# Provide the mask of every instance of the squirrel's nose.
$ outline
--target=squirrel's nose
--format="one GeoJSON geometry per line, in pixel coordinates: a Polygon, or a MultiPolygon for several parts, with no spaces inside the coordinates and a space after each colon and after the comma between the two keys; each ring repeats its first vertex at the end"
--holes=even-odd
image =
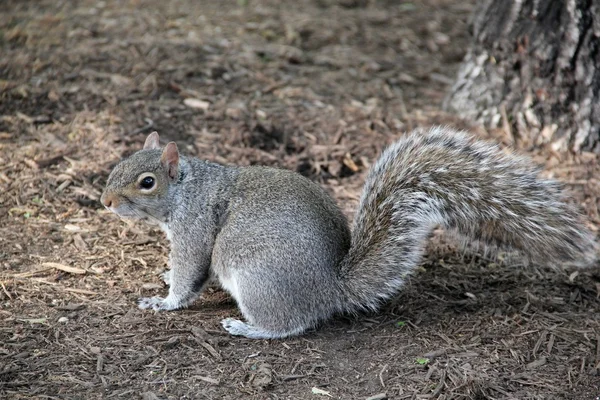
{"type": "Polygon", "coordinates": [[[101,202],[105,207],[109,208],[113,206],[117,206],[117,202],[114,196],[108,193],[103,193],[101,197],[101,202]]]}

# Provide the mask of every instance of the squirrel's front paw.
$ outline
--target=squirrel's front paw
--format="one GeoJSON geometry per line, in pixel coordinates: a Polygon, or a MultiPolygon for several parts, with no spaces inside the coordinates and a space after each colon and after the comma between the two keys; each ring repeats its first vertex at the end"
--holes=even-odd
{"type": "Polygon", "coordinates": [[[156,296],[155,297],[145,298],[140,298],[138,301],[138,307],[141,309],[145,309],[162,310],[166,310],[165,303],[164,299],[160,297],[156,296]]]}
{"type": "Polygon", "coordinates": [[[166,285],[169,286],[171,285],[171,282],[172,270],[168,270],[160,274],[160,276],[166,285]]]}

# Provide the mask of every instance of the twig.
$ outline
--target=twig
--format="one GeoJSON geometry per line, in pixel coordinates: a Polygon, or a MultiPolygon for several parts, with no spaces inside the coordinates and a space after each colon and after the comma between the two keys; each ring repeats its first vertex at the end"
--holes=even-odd
{"type": "Polygon", "coordinates": [[[10,275],[10,278],[15,279],[20,279],[29,278],[41,273],[43,273],[53,269],[52,267],[46,267],[41,269],[33,271],[26,272],[10,275]]]}
{"type": "Polygon", "coordinates": [[[385,386],[383,378],[383,374],[388,367],[388,364],[385,364],[381,370],[379,374],[380,384],[381,382],[382,387],[385,388],[385,386]]]}
{"type": "Polygon", "coordinates": [[[213,346],[212,346],[208,343],[204,341],[205,342],[200,342],[199,344],[207,350],[215,359],[219,360],[221,359],[221,355],[215,350],[213,346]]]}
{"type": "Polygon", "coordinates": [[[69,288],[64,288],[64,290],[69,292],[74,293],[90,295],[96,295],[99,293],[92,291],[83,289],[69,288]]]}
{"type": "Polygon", "coordinates": [[[514,138],[513,134],[508,117],[506,109],[506,104],[502,103],[499,108],[500,108],[500,112],[502,120],[503,132],[504,130],[505,135],[508,139],[511,146],[514,142],[514,138]]]}
{"type": "Polygon", "coordinates": [[[284,375],[280,378],[284,381],[289,381],[306,377],[308,375],[301,374],[298,374],[294,375],[284,375]]]}
{"type": "Polygon", "coordinates": [[[597,367],[599,364],[600,366],[600,334],[599,332],[596,336],[597,341],[596,354],[596,359],[595,359],[597,367]]]}
{"type": "Polygon", "coordinates": [[[148,118],[145,118],[144,121],[148,124],[144,126],[136,129],[129,133],[128,136],[132,136],[143,132],[150,129],[154,126],[154,121],[148,118]]]}
{"type": "Polygon", "coordinates": [[[445,368],[442,372],[442,375],[440,380],[437,386],[434,390],[431,395],[434,398],[436,398],[441,392],[444,387],[445,382],[447,374],[447,370],[445,368]]]}
{"type": "Polygon", "coordinates": [[[4,292],[8,297],[11,301],[13,299],[9,292],[7,290],[3,282],[0,282],[0,286],[1,286],[4,292]]]}

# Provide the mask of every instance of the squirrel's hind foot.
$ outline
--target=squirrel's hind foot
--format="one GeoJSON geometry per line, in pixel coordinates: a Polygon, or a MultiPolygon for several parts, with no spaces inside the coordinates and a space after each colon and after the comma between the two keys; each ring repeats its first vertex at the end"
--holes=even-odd
{"type": "Polygon", "coordinates": [[[280,332],[274,332],[258,327],[253,326],[234,318],[226,318],[221,321],[222,325],[231,335],[242,336],[252,339],[276,339],[283,338],[299,334],[304,331],[304,329],[294,330],[296,331],[280,332]]]}
{"type": "Polygon", "coordinates": [[[160,310],[164,310],[164,299],[161,297],[156,296],[154,297],[144,298],[140,298],[138,301],[138,307],[141,309],[152,309],[156,311],[160,310]]]}
{"type": "Polygon", "coordinates": [[[163,311],[176,310],[182,308],[183,306],[181,303],[174,301],[173,302],[169,295],[166,299],[158,296],[146,298],[140,298],[138,301],[138,308],[143,309],[152,309],[156,311],[163,311]]]}

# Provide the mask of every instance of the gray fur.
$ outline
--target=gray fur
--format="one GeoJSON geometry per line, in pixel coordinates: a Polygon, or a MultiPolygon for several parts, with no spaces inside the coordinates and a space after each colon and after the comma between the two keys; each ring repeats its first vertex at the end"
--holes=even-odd
{"type": "Polygon", "coordinates": [[[227,318],[221,324],[232,334],[255,338],[280,338],[300,334],[339,313],[376,308],[399,291],[407,275],[419,264],[425,242],[434,226],[439,225],[485,243],[517,248],[535,260],[549,263],[570,262],[591,263],[595,258],[595,244],[591,235],[580,223],[577,212],[561,200],[561,192],[557,182],[537,178],[539,170],[526,159],[502,152],[497,146],[478,141],[465,134],[445,128],[433,128],[429,132],[417,131],[403,137],[384,152],[369,173],[351,235],[344,217],[329,195],[318,185],[293,172],[265,167],[228,167],[184,157],[179,159],[179,175],[176,180],[169,177],[158,149],[142,150],[120,163],[110,175],[102,201],[119,215],[143,219],[161,225],[171,242],[170,271],[162,276],[169,286],[169,296],[140,299],[140,308],[171,310],[187,306],[195,300],[212,274],[236,301],[246,321],[227,318]],[[162,185],[151,195],[135,195],[135,180],[144,172],[154,172],[162,185]]]}
{"type": "Polygon", "coordinates": [[[426,131],[418,130],[404,137],[385,150],[372,168],[367,178],[352,232],[352,246],[340,269],[348,311],[363,309],[376,310],[382,302],[396,294],[407,276],[419,262],[426,239],[434,227],[438,225],[485,244],[516,249],[533,260],[552,265],[566,264],[589,265],[596,259],[596,244],[592,235],[580,222],[580,216],[574,208],[561,200],[561,189],[558,182],[537,177],[540,171],[529,159],[509,153],[505,153],[496,145],[477,140],[463,132],[457,132],[441,126],[426,131]]]}

